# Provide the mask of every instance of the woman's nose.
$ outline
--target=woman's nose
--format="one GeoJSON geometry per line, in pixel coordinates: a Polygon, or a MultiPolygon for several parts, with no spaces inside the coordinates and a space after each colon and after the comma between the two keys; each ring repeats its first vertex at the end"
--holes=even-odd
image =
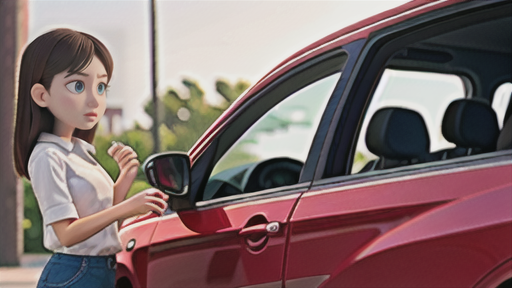
{"type": "Polygon", "coordinates": [[[99,106],[99,102],[96,95],[94,95],[94,92],[90,92],[89,94],[88,92],[87,103],[88,107],[95,108],[99,106]]]}

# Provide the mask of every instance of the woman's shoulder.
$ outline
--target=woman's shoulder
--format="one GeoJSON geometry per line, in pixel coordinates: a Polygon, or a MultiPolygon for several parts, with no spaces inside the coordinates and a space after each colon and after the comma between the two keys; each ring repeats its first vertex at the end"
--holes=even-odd
{"type": "Polygon", "coordinates": [[[66,154],[67,151],[56,145],[49,143],[42,142],[38,142],[34,148],[29,158],[29,163],[37,159],[46,158],[65,158],[67,153],[66,154]]]}
{"type": "Polygon", "coordinates": [[[72,148],[72,144],[64,141],[57,136],[46,133],[43,133],[39,138],[29,158],[28,167],[30,172],[31,167],[35,165],[46,165],[51,162],[55,162],[61,165],[65,162],[72,148]]]}

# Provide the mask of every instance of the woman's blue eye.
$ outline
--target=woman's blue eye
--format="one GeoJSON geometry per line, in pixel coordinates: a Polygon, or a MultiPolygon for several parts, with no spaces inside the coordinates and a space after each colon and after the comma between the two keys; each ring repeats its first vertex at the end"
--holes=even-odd
{"type": "Polygon", "coordinates": [[[66,83],[66,88],[71,92],[75,94],[78,94],[84,91],[85,87],[84,83],[81,81],[74,81],[67,84],[66,83]]]}
{"type": "Polygon", "coordinates": [[[100,83],[97,88],[98,94],[101,95],[105,92],[106,86],[106,84],[104,83],[100,83]]]}

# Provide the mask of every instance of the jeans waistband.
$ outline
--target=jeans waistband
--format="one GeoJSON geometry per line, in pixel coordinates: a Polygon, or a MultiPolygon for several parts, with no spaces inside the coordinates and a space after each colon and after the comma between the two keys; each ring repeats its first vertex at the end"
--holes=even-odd
{"type": "Polygon", "coordinates": [[[56,253],[51,257],[54,257],[60,260],[65,262],[67,260],[75,262],[76,261],[81,261],[85,259],[86,260],[88,265],[91,266],[100,266],[104,267],[106,266],[110,268],[115,268],[116,262],[116,255],[104,255],[98,256],[80,255],[66,254],[60,253],[56,253]]]}

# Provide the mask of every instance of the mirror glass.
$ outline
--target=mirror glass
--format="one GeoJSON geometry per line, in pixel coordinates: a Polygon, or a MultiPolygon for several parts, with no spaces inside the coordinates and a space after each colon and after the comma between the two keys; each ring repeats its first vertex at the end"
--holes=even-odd
{"type": "Polygon", "coordinates": [[[147,167],[148,171],[150,183],[164,192],[169,193],[182,195],[188,193],[189,171],[188,156],[182,155],[168,155],[156,158],[152,161],[153,163],[147,167]]]}

